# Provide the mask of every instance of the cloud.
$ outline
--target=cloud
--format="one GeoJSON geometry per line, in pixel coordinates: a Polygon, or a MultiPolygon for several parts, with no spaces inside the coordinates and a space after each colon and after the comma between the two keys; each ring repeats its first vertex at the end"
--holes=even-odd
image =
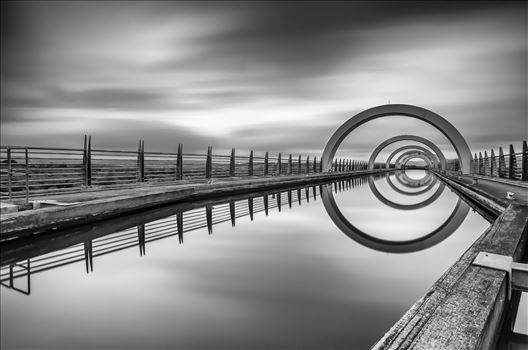
{"type": "MultiPolygon", "coordinates": [[[[137,130],[133,128],[143,120],[153,134],[165,135],[165,130],[183,130],[202,139],[203,144],[215,143],[216,147],[319,153],[331,133],[345,120],[359,111],[388,102],[420,105],[443,115],[460,130],[472,148],[516,140],[525,136],[526,124],[526,4],[493,2],[426,2],[319,2],[297,3],[185,2],[127,3],[4,3],[2,7],[1,49],[2,140],[29,142],[46,125],[60,134],[71,133],[83,134],[86,129],[99,131],[106,120],[129,120],[130,124],[105,123],[113,128],[115,146],[125,142],[128,127],[133,135],[137,130]]],[[[379,130],[384,138],[402,127],[390,120],[363,130],[345,150],[360,155],[375,147],[379,130]]],[[[431,137],[445,149],[450,143],[418,124],[413,132],[431,137]]]]}

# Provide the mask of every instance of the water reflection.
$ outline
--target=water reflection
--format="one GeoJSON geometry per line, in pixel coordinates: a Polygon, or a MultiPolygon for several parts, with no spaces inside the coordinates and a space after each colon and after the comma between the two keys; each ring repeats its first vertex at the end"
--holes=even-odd
{"type": "MultiPolygon", "coordinates": [[[[395,322],[460,255],[488,225],[479,215],[469,214],[456,233],[428,249],[406,254],[390,254],[373,249],[345,236],[323,209],[326,196],[331,195],[346,218],[361,230],[381,239],[407,240],[411,227],[420,238],[442,225],[459,202],[453,193],[446,191],[430,205],[414,211],[396,209],[381,203],[370,190],[368,176],[307,187],[295,187],[164,207],[95,224],[49,233],[43,238],[1,244],[2,282],[9,287],[11,276],[14,289],[2,291],[2,344],[7,347],[88,348],[101,347],[131,348],[368,348],[395,322]],[[13,291],[32,292],[30,297],[13,291]],[[414,220],[410,228],[406,215],[414,220]]],[[[415,171],[408,171],[398,180],[396,173],[390,173],[390,180],[401,189],[412,192],[424,190],[417,183],[433,187],[422,195],[408,196],[391,190],[384,173],[372,179],[381,194],[395,203],[419,203],[436,193],[442,184],[415,171]]]]}
{"type": "MultiPolygon", "coordinates": [[[[84,260],[87,273],[94,270],[93,258],[132,247],[138,245],[140,256],[146,255],[146,243],[177,235],[180,244],[184,243],[184,233],[201,229],[206,227],[210,236],[213,232],[213,226],[228,221],[235,227],[237,218],[248,216],[252,222],[255,213],[264,211],[267,217],[269,210],[276,208],[280,213],[285,195],[290,209],[294,192],[299,206],[303,201],[310,202],[310,190],[315,201],[322,185],[301,188],[296,187],[274,192],[267,192],[241,195],[224,198],[180,204],[159,209],[154,209],[138,214],[133,214],[91,225],[86,225],[56,232],[50,231],[38,237],[2,243],[1,266],[0,277],[4,286],[12,286],[14,279],[47,270],[84,260]],[[25,267],[21,261],[31,260],[33,264],[32,269],[18,270],[12,267],[20,266],[25,267]]],[[[367,178],[351,180],[335,183],[337,192],[354,187],[365,182],[367,178]]]]}
{"type": "MultiPolygon", "coordinates": [[[[180,204],[159,209],[155,209],[95,224],[49,233],[36,238],[7,242],[2,245],[2,253],[0,278],[4,286],[14,286],[13,280],[25,276],[29,282],[31,274],[51,269],[84,260],[87,273],[94,270],[94,258],[138,245],[140,257],[146,254],[146,243],[176,235],[181,245],[184,241],[184,233],[206,227],[210,236],[213,232],[213,226],[229,220],[234,228],[238,217],[249,216],[253,222],[254,213],[264,211],[267,217],[270,208],[276,208],[280,213],[284,196],[291,209],[294,192],[299,205],[304,201],[309,203],[310,193],[315,201],[319,192],[328,215],[340,230],[358,243],[375,250],[396,253],[406,253],[426,249],[446,239],[461,225],[469,211],[469,206],[459,198],[452,212],[445,222],[430,232],[409,240],[387,240],[368,234],[352,224],[342,213],[334,198],[334,193],[339,193],[368,183],[373,195],[383,204],[399,210],[414,210],[423,208],[434,202],[444,191],[445,185],[430,173],[414,170],[411,178],[406,171],[398,171],[366,177],[359,177],[307,187],[299,187],[273,192],[240,195],[227,198],[180,204]],[[416,204],[399,204],[388,199],[377,189],[375,181],[386,178],[392,189],[401,194],[416,195],[433,192],[428,198],[416,204]],[[419,190],[410,193],[395,186],[393,180],[405,187],[419,190]],[[147,231],[145,223],[150,223],[147,231]],[[33,267],[29,268],[31,259],[33,267]],[[436,191],[431,191],[436,185],[436,191]]],[[[30,294],[28,286],[26,294],[30,294]]]]}

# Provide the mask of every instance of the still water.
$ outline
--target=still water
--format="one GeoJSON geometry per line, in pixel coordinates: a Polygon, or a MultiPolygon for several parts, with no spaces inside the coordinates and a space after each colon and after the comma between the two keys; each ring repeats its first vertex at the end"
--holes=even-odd
{"type": "MultiPolygon", "coordinates": [[[[97,225],[53,234],[54,241],[2,248],[2,264],[17,259],[22,267],[15,267],[17,290],[1,287],[1,348],[245,348],[338,348],[365,349],[374,344],[474,241],[490,225],[436,179],[421,169],[387,176],[365,177],[302,188],[261,193],[163,208],[97,225]],[[28,256],[32,264],[29,279],[26,271],[28,256]]],[[[9,268],[2,267],[2,283],[7,283],[9,268]]]]}

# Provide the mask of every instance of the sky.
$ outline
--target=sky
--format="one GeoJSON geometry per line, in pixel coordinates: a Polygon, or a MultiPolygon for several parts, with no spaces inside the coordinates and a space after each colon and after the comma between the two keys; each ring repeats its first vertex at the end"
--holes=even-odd
{"type": "MultiPolygon", "coordinates": [[[[388,103],[413,104],[432,110],[452,123],[464,137],[473,152],[513,144],[519,150],[520,142],[527,139],[527,2],[521,2],[209,2],[47,2],[1,1],[1,145],[82,147],[83,134],[92,135],[94,148],[135,149],[138,139],[144,139],[146,151],[175,151],[181,142],[186,152],[204,152],[210,145],[219,155],[235,147],[239,155],[252,150],[320,155],[328,139],[341,124],[362,110],[388,103]]],[[[367,159],[374,148],[385,139],[402,134],[414,134],[429,138],[450,156],[455,156],[448,140],[436,129],[412,118],[393,116],[371,121],[352,132],[338,154],[367,159]]],[[[388,153],[402,144],[394,144],[388,153]]]]}

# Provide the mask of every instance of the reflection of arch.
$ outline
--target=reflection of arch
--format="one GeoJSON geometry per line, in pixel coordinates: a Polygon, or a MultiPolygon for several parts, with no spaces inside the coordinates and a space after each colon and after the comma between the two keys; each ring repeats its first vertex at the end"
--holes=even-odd
{"type": "Polygon", "coordinates": [[[395,174],[396,179],[405,185],[405,186],[413,188],[422,187],[427,186],[423,189],[418,191],[412,192],[408,192],[403,190],[399,188],[394,184],[390,178],[390,174],[388,172],[386,175],[386,180],[391,188],[395,191],[399,193],[404,195],[415,196],[420,195],[429,191],[438,181],[434,178],[424,182],[408,183],[404,183],[402,180],[400,171],[395,174]]]}
{"type": "Polygon", "coordinates": [[[417,106],[401,104],[390,104],[374,107],[363,111],[357,114],[348,120],[337,129],[326,144],[321,160],[323,168],[328,171],[334,156],[340,144],[349,133],[361,125],[371,120],[382,117],[395,116],[397,115],[411,117],[427,122],[442,132],[449,140],[455,149],[460,163],[460,169],[465,173],[470,173],[471,154],[470,150],[465,140],[455,127],[445,119],[433,112],[417,106]]]}
{"type": "Polygon", "coordinates": [[[372,249],[385,252],[398,253],[407,253],[422,250],[433,246],[442,241],[452,234],[463,222],[469,211],[469,206],[459,198],[454,210],[445,222],[432,232],[419,238],[405,241],[389,241],[371,236],[360,230],[350,223],[344,216],[339,209],[336,203],[331,190],[327,186],[323,186],[323,190],[321,196],[326,210],[332,220],[347,236],[360,244],[372,249]]]}
{"type": "Polygon", "coordinates": [[[380,193],[375,184],[373,179],[369,177],[368,182],[369,186],[372,192],[377,199],[386,205],[396,209],[405,210],[413,210],[418,209],[430,204],[436,200],[443,192],[446,185],[441,181],[439,186],[433,195],[424,201],[419,203],[413,204],[399,204],[389,200],[380,193]]]}
{"type": "Polygon", "coordinates": [[[406,152],[399,156],[395,163],[397,168],[400,168],[406,165],[406,163],[412,159],[417,158],[419,158],[425,161],[428,167],[432,167],[433,166],[433,162],[432,161],[428,156],[421,152],[417,151],[408,151],[410,152],[406,152]]]}
{"type": "Polygon", "coordinates": [[[391,144],[400,141],[412,141],[421,143],[429,147],[438,157],[440,161],[441,168],[445,170],[446,164],[446,160],[444,155],[442,151],[433,143],[425,138],[414,135],[400,135],[388,139],[383,142],[376,147],[372,153],[370,157],[368,162],[369,168],[373,168],[375,159],[381,151],[391,144]]]}
{"type": "Polygon", "coordinates": [[[387,159],[385,164],[385,168],[389,168],[391,160],[399,153],[405,150],[417,150],[421,151],[425,154],[434,162],[435,166],[436,167],[441,164],[439,158],[427,149],[423,147],[416,145],[406,145],[408,146],[404,146],[397,149],[392,153],[391,153],[387,159]]]}
{"type": "Polygon", "coordinates": [[[430,179],[436,179],[433,174],[429,172],[425,172],[426,174],[425,176],[419,179],[415,179],[411,178],[407,175],[405,171],[397,171],[396,170],[395,175],[399,182],[407,186],[408,187],[420,187],[424,185],[429,182],[430,179]]]}

